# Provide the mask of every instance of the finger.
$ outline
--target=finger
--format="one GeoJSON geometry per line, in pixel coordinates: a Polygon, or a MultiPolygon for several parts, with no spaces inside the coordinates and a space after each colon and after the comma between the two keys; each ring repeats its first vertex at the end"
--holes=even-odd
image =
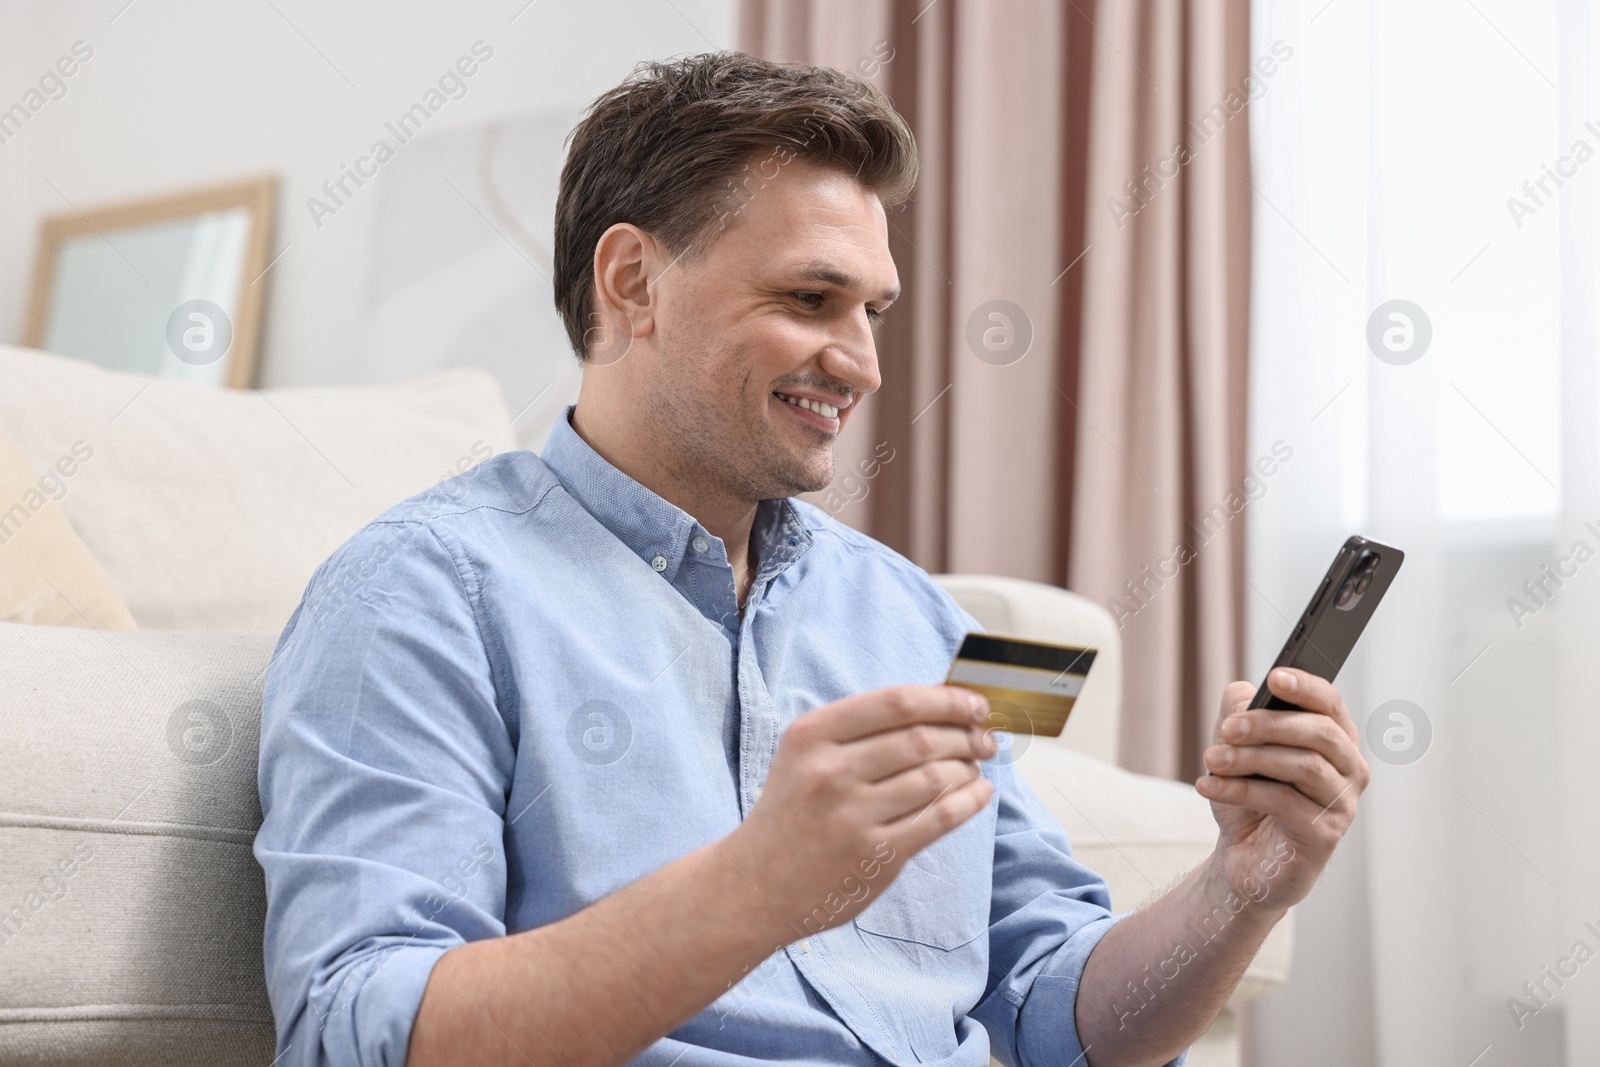
{"type": "Polygon", "coordinates": [[[1303,748],[1274,745],[1241,746],[1237,747],[1222,745],[1207,749],[1203,756],[1205,764],[1215,775],[1240,777],[1259,774],[1292,786],[1322,807],[1330,806],[1350,792],[1352,779],[1343,775],[1326,759],[1316,752],[1303,748]]]}
{"type": "Polygon", "coordinates": [[[1222,743],[1225,739],[1220,732],[1223,723],[1229,716],[1245,709],[1256,693],[1256,687],[1245,681],[1233,681],[1225,687],[1218,718],[1214,726],[1213,743],[1222,743]]]}
{"type": "Polygon", "coordinates": [[[937,802],[947,793],[969,784],[981,775],[979,764],[972,760],[953,759],[933,761],[903,772],[870,787],[865,804],[865,816],[876,823],[886,824],[915,816],[937,802]]]}
{"type": "Polygon", "coordinates": [[[897,853],[909,857],[964,823],[988,804],[995,788],[987,779],[978,777],[949,789],[927,804],[885,827],[885,835],[897,849],[897,853]]]}
{"type": "Polygon", "coordinates": [[[1331,820],[1321,820],[1325,809],[1292,786],[1277,781],[1219,776],[1203,776],[1196,781],[1196,789],[1209,800],[1250,810],[1276,818],[1286,831],[1303,841],[1312,840],[1318,820],[1328,821],[1330,831],[1337,828],[1331,820]]]}
{"type": "Polygon", "coordinates": [[[908,684],[890,687],[856,695],[822,707],[801,718],[817,717],[814,727],[822,737],[842,744],[887,730],[901,728],[916,723],[939,723],[964,725],[984,721],[988,714],[987,702],[977,692],[957,686],[908,684]]]}
{"type": "Polygon", "coordinates": [[[955,725],[928,723],[920,723],[907,727],[877,733],[848,744],[845,748],[852,773],[863,782],[878,782],[929,761],[945,759],[978,760],[990,758],[998,750],[990,732],[979,724],[955,725]]]}
{"type": "Polygon", "coordinates": [[[1355,727],[1340,693],[1331,682],[1301,669],[1279,667],[1269,672],[1268,687],[1272,693],[1301,710],[1326,715],[1334,721],[1354,740],[1356,736],[1355,727]]]}
{"type": "Polygon", "coordinates": [[[1234,747],[1277,745],[1311,750],[1323,757],[1343,776],[1353,778],[1358,776],[1363,762],[1355,741],[1336,723],[1327,716],[1308,711],[1274,711],[1267,708],[1239,712],[1227,718],[1221,725],[1222,744],[1234,747]]]}

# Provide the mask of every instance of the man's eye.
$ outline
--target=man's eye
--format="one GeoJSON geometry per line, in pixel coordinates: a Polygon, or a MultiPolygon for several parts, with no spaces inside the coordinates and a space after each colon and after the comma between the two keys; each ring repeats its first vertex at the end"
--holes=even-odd
{"type": "MultiPolygon", "coordinates": [[[[823,293],[799,291],[791,294],[809,310],[819,310],[824,302],[825,298],[823,293]]],[[[882,321],[885,316],[885,312],[868,306],[866,312],[870,322],[876,324],[882,321]]]]}

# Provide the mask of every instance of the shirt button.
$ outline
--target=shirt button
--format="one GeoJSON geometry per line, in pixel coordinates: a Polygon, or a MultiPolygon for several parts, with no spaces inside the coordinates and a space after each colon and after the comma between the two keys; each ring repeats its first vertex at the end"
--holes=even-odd
{"type": "Polygon", "coordinates": [[[668,563],[665,557],[661,555],[657,555],[651,562],[652,568],[658,573],[663,572],[667,569],[668,563]]]}
{"type": "Polygon", "coordinates": [[[693,548],[696,553],[703,553],[707,551],[709,546],[708,542],[704,536],[696,535],[691,542],[693,548]]]}
{"type": "Polygon", "coordinates": [[[802,952],[809,953],[809,943],[808,939],[801,939],[800,945],[802,952]]]}

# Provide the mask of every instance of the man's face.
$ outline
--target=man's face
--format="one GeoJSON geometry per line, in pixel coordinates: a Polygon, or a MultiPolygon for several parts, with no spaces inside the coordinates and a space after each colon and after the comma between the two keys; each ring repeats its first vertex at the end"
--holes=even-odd
{"type": "Polygon", "coordinates": [[[886,216],[879,199],[846,174],[793,159],[779,169],[763,155],[754,160],[725,228],[704,253],[682,259],[662,273],[653,287],[657,330],[628,359],[634,423],[658,448],[676,452],[669,462],[693,483],[752,502],[822,489],[833,480],[833,443],[864,397],[880,386],[873,321],[898,295],[898,278],[888,249],[886,216]]]}

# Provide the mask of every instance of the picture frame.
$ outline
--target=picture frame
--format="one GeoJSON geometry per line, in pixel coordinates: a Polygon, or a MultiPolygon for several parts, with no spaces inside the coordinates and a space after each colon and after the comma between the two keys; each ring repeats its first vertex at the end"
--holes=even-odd
{"type": "Polygon", "coordinates": [[[255,383],[278,186],[276,175],[265,176],[49,216],[42,219],[24,345],[87,360],[105,367],[234,388],[251,388],[255,383]]]}

